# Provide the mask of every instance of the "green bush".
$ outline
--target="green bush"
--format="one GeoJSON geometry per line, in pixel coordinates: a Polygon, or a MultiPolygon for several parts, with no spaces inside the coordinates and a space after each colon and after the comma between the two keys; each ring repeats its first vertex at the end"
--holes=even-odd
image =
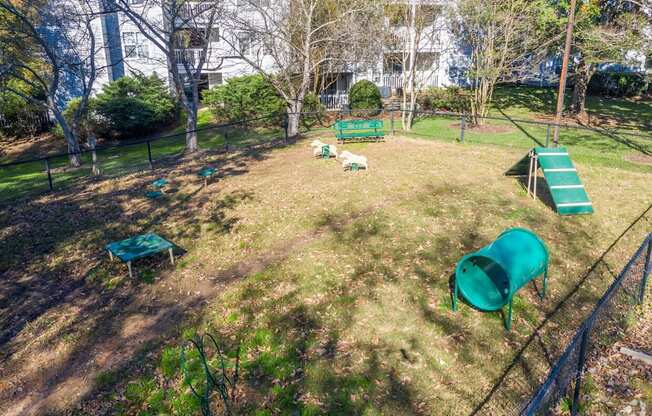
{"type": "Polygon", "coordinates": [[[165,82],[153,75],[148,77],[139,76],[133,77],[123,77],[104,86],[101,92],[89,102],[89,121],[90,127],[98,136],[116,138],[125,138],[153,132],[169,126],[178,120],[178,108],[175,101],[170,94],[165,82]]]}
{"type": "Polygon", "coordinates": [[[364,111],[360,114],[371,115],[375,115],[379,113],[382,108],[381,94],[377,86],[369,80],[361,80],[353,85],[349,92],[349,103],[352,110],[379,110],[377,111],[364,111]]]}
{"type": "Polygon", "coordinates": [[[644,74],[636,73],[598,72],[594,74],[589,83],[587,92],[592,95],[612,97],[633,97],[645,94],[649,86],[649,81],[644,74]]]}
{"type": "Polygon", "coordinates": [[[418,99],[419,109],[423,111],[446,111],[459,113],[468,112],[470,108],[470,104],[469,97],[462,88],[454,86],[453,87],[443,88],[432,87],[427,89],[421,93],[418,99]]]}
{"type": "Polygon", "coordinates": [[[282,119],[281,115],[285,113],[287,107],[286,103],[271,84],[260,75],[249,75],[229,79],[225,84],[211,89],[203,93],[203,103],[208,106],[218,121],[222,123],[229,123],[266,116],[272,114],[280,115],[270,120],[263,120],[247,125],[264,125],[273,124],[278,125],[282,119]]]}

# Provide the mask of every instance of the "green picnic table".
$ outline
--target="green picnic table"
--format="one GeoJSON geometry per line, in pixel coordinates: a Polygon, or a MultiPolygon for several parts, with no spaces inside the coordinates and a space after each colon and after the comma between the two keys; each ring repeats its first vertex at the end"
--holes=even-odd
{"type": "Polygon", "coordinates": [[[154,233],[149,233],[140,235],[106,245],[111,260],[113,260],[114,256],[127,263],[130,277],[133,277],[131,265],[132,261],[165,251],[169,252],[171,264],[174,264],[174,258],[173,249],[175,245],[167,240],[154,233]]]}

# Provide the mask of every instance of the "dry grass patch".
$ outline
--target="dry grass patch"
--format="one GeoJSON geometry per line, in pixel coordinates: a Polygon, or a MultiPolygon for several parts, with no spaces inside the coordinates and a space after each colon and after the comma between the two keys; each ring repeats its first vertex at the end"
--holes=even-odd
{"type": "MultiPolygon", "coordinates": [[[[24,308],[27,323],[55,314],[56,305],[66,305],[82,291],[90,304],[76,314],[71,326],[84,329],[76,342],[91,352],[67,364],[90,379],[106,370],[123,372],[79,399],[85,409],[119,407],[128,413],[140,409],[171,412],[180,401],[191,410],[196,405],[181,386],[179,370],[162,370],[157,363],[162,346],[179,344],[181,329],[189,325],[216,334],[229,350],[241,341],[243,356],[238,406],[243,413],[284,414],[468,414],[486,400],[482,412],[497,414],[513,410],[531,392],[563,345],[649,229],[649,217],[634,222],[649,206],[649,174],[583,165],[577,167],[597,210],[594,216],[561,218],[542,202],[530,200],[517,182],[502,175],[523,154],[520,150],[388,138],[387,142],[345,146],[369,159],[369,171],[345,172],[337,162],[311,158],[307,142],[252,154],[213,156],[224,177],[203,191],[194,174],[204,162],[165,169],[177,189],[160,202],[145,199],[142,190],[153,174],[139,174],[2,208],[2,240],[11,243],[0,259],[11,278],[3,281],[3,292],[28,301],[24,308]],[[490,242],[505,228],[518,226],[534,229],[548,244],[552,259],[549,296],[541,302],[532,284],[522,289],[516,301],[513,331],[505,333],[500,313],[480,313],[463,304],[457,314],[450,311],[450,285],[455,263],[461,256],[490,242]],[[127,281],[122,265],[110,263],[102,248],[108,241],[147,231],[159,232],[186,250],[174,269],[160,258],[136,264],[140,276],[152,284],[127,281]],[[106,365],[83,366],[83,362],[94,362],[94,353],[104,351],[111,335],[126,343],[116,358],[101,358],[106,365]],[[125,390],[126,382],[140,377],[156,381],[142,393],[123,398],[108,393],[125,390]],[[51,304],[34,295],[34,284],[45,292],[61,285],[72,285],[51,304]],[[37,234],[31,215],[39,215],[46,231],[37,234]],[[162,402],[151,403],[152,389],[166,397],[162,402]],[[141,351],[145,357],[143,366],[130,360],[141,351]],[[21,287],[11,283],[26,279],[21,287]]],[[[30,338],[42,336],[43,327],[4,323],[2,343],[10,352],[4,357],[2,375],[20,384],[28,364],[19,359],[30,338]]],[[[42,397],[63,380],[53,378],[31,387],[42,397]]],[[[10,406],[18,400],[0,389],[0,399],[10,406]]],[[[3,323],[19,310],[2,309],[3,323]]]]}

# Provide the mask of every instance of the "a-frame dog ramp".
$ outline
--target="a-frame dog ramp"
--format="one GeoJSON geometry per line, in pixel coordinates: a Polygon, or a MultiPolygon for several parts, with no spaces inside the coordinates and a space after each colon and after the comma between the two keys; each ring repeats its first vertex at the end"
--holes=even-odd
{"type": "Polygon", "coordinates": [[[528,193],[536,199],[538,168],[540,167],[543,173],[557,211],[561,215],[590,214],[594,212],[592,204],[587,194],[566,148],[557,148],[537,147],[532,150],[505,174],[509,176],[528,176],[528,193]]]}

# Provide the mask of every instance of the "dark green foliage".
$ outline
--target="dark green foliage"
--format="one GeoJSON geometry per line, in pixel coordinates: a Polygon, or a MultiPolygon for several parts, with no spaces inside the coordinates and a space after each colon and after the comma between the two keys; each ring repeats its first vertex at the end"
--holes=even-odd
{"type": "Polygon", "coordinates": [[[633,97],[643,95],[648,89],[650,82],[644,74],[636,73],[598,72],[593,75],[588,86],[588,94],[611,97],[633,97]]]}
{"type": "Polygon", "coordinates": [[[250,75],[230,79],[223,85],[211,89],[203,93],[203,103],[209,106],[218,121],[222,123],[227,123],[257,118],[275,114],[280,115],[271,120],[265,120],[253,122],[248,125],[254,126],[259,125],[278,125],[282,119],[281,114],[285,113],[287,107],[286,103],[271,84],[260,75],[250,75]]]}
{"type": "MultiPolygon", "coordinates": [[[[13,93],[2,91],[0,86],[0,135],[15,137],[21,137],[42,132],[48,127],[44,115],[44,110],[13,93]]],[[[39,100],[43,99],[43,93],[31,88],[23,83],[16,82],[12,82],[12,87],[27,95],[39,100]]]]}
{"type": "Polygon", "coordinates": [[[454,87],[443,88],[431,87],[424,91],[418,99],[419,109],[423,111],[446,111],[459,113],[468,112],[470,108],[470,103],[469,98],[462,88],[453,86],[454,87]]]}
{"type": "MultiPolygon", "coordinates": [[[[349,92],[349,102],[352,110],[378,110],[382,109],[382,104],[380,91],[376,85],[370,81],[366,80],[361,80],[354,84],[349,92]]],[[[363,113],[371,116],[379,113],[379,111],[371,112],[367,111],[363,113]]]]}
{"type": "Polygon", "coordinates": [[[100,137],[125,138],[150,133],[170,125],[178,119],[178,108],[165,83],[155,75],[147,77],[124,77],[104,86],[103,90],[93,99],[89,103],[90,123],[94,132],[100,137]]]}

